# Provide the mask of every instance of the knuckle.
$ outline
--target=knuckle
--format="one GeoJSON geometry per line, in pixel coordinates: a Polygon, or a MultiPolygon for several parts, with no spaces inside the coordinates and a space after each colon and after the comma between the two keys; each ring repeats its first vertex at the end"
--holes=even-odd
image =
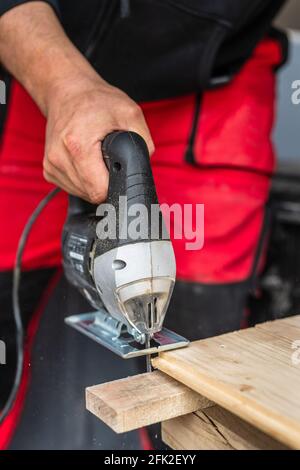
{"type": "Polygon", "coordinates": [[[81,157],[82,153],[82,147],[79,138],[72,133],[67,133],[64,138],[63,140],[66,147],[73,157],[76,158],[81,157]]]}
{"type": "Polygon", "coordinates": [[[60,166],[60,160],[59,153],[54,151],[50,149],[47,153],[46,158],[53,166],[58,167],[60,166]]]}
{"type": "Polygon", "coordinates": [[[89,197],[90,201],[94,204],[98,204],[104,201],[105,199],[105,195],[103,191],[90,191],[89,193],[89,197]]]}
{"type": "Polygon", "coordinates": [[[131,118],[137,118],[141,116],[142,112],[140,107],[134,103],[132,104],[130,104],[126,109],[126,114],[131,118]]]}
{"type": "Polygon", "coordinates": [[[152,155],[155,151],[155,146],[153,142],[151,140],[149,143],[149,154],[152,155]]]}
{"type": "Polygon", "coordinates": [[[43,175],[44,179],[48,182],[52,182],[51,176],[45,168],[43,170],[43,175]]]}

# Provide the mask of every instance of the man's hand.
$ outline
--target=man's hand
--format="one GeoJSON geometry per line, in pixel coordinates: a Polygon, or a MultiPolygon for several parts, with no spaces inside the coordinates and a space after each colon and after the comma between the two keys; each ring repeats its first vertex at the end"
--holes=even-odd
{"type": "Polygon", "coordinates": [[[151,155],[154,149],[150,134],[139,106],[120,90],[110,85],[101,78],[68,39],[50,6],[42,2],[35,1],[20,5],[5,13],[0,19],[0,60],[23,85],[34,99],[47,119],[47,126],[44,165],[44,177],[71,194],[77,195],[93,203],[98,203],[106,199],[108,183],[108,173],[101,154],[101,142],[107,134],[115,130],[130,130],[138,133],[145,139],[151,155]]]}
{"type": "Polygon", "coordinates": [[[94,80],[84,78],[77,80],[76,85],[71,84],[67,81],[62,83],[57,91],[52,95],[47,112],[47,127],[44,163],[44,176],[47,181],[51,182],[64,189],[69,193],[77,195],[94,203],[102,202],[106,198],[108,183],[108,172],[101,154],[101,142],[105,136],[115,130],[131,130],[140,134],[147,142],[151,154],[153,150],[153,144],[141,110],[126,94],[119,90],[98,79],[94,80]]]}

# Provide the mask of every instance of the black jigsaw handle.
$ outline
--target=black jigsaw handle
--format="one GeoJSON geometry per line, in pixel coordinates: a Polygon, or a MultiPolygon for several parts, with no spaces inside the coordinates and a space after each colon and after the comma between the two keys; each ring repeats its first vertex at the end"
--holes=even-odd
{"type": "MultiPolygon", "coordinates": [[[[115,131],[108,135],[104,140],[102,144],[102,151],[105,162],[110,174],[109,179],[108,197],[105,202],[113,204],[117,212],[118,211],[119,201],[119,196],[126,196],[129,206],[133,204],[140,203],[145,204],[147,207],[158,203],[157,197],[150,164],[150,159],[147,145],[141,136],[134,132],[124,131],[115,131]]],[[[69,195],[69,202],[68,215],[77,215],[95,212],[95,206],[75,196],[69,195]]]]}
{"type": "MultiPolygon", "coordinates": [[[[161,214],[157,208],[158,217],[153,221],[151,217],[151,209],[155,204],[158,209],[158,201],[152,173],[147,145],[141,136],[134,132],[117,131],[108,135],[104,140],[102,146],[103,156],[109,170],[109,181],[108,196],[106,202],[114,207],[116,216],[116,239],[112,240],[108,240],[102,245],[99,239],[96,250],[98,255],[102,252],[125,244],[134,243],[145,241],[150,241],[153,230],[153,224],[158,224],[155,228],[155,234],[159,234],[162,226],[161,219],[161,214]],[[143,214],[142,218],[143,226],[139,237],[132,237],[128,229],[133,220],[139,215],[136,210],[139,206],[136,205],[143,205],[143,214]],[[130,216],[130,208],[133,212],[130,216]],[[126,238],[123,234],[127,234],[126,238]]],[[[100,205],[96,213],[99,214],[100,205]]]]}
{"type": "Polygon", "coordinates": [[[154,232],[156,240],[161,238],[161,234],[165,232],[161,214],[158,208],[158,201],[150,163],[150,159],[147,145],[141,136],[134,132],[124,131],[115,131],[107,136],[102,143],[102,151],[104,160],[109,170],[109,183],[107,199],[104,204],[112,204],[116,216],[108,222],[117,224],[114,229],[117,237],[104,239],[96,235],[96,228],[103,223],[103,218],[107,215],[100,210],[108,206],[93,205],[75,196],[69,196],[69,202],[68,216],[65,226],[65,234],[69,230],[86,236],[89,240],[94,237],[96,241],[95,252],[97,256],[118,246],[152,240],[154,232]],[[129,216],[130,208],[134,211],[134,205],[142,205],[147,216],[147,220],[143,219],[143,226],[140,236],[132,237],[128,229],[133,220],[136,219],[135,211],[129,216]],[[151,215],[151,209],[155,204],[157,208],[155,220],[151,215]]]}
{"type": "Polygon", "coordinates": [[[144,204],[148,207],[158,203],[150,162],[149,152],[146,144],[142,137],[135,132],[117,131],[108,135],[104,140],[102,146],[102,150],[104,159],[110,172],[109,181],[108,197],[106,202],[113,203],[117,209],[119,201],[119,196],[127,196],[128,206],[139,203],[144,204]]]}

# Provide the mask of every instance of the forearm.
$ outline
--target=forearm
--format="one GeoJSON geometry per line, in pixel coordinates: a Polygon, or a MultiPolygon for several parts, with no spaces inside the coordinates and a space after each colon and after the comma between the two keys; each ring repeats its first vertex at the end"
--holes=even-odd
{"type": "Polygon", "coordinates": [[[46,116],[48,111],[51,96],[56,93],[62,83],[68,80],[68,85],[71,89],[73,84],[77,86],[83,76],[90,78],[91,82],[96,81],[98,85],[100,78],[82,55],[71,42],[64,32],[54,12],[50,6],[42,2],[30,2],[14,8],[0,17],[0,61],[17,79],[24,86],[46,116]]]}
{"type": "Polygon", "coordinates": [[[68,192],[94,203],[98,203],[106,199],[108,184],[108,174],[106,166],[101,156],[100,142],[110,133],[115,130],[131,130],[141,135],[145,140],[151,154],[153,150],[153,143],[141,109],[122,91],[110,85],[99,76],[84,57],[74,46],[64,32],[52,8],[46,3],[35,1],[20,5],[4,13],[0,18],[0,61],[23,85],[38,105],[47,119],[45,150],[43,165],[46,180],[62,188],[68,192]]]}

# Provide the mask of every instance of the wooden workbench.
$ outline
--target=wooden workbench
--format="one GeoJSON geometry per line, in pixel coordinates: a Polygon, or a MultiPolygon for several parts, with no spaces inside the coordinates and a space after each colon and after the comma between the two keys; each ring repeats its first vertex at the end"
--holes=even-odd
{"type": "Polygon", "coordinates": [[[88,388],[86,392],[88,409],[119,433],[162,421],[162,438],[173,449],[267,449],[292,448],[300,449],[300,316],[295,316],[258,325],[255,327],[199,341],[194,342],[187,348],[163,353],[152,361],[154,367],[158,371],[88,388]]]}

